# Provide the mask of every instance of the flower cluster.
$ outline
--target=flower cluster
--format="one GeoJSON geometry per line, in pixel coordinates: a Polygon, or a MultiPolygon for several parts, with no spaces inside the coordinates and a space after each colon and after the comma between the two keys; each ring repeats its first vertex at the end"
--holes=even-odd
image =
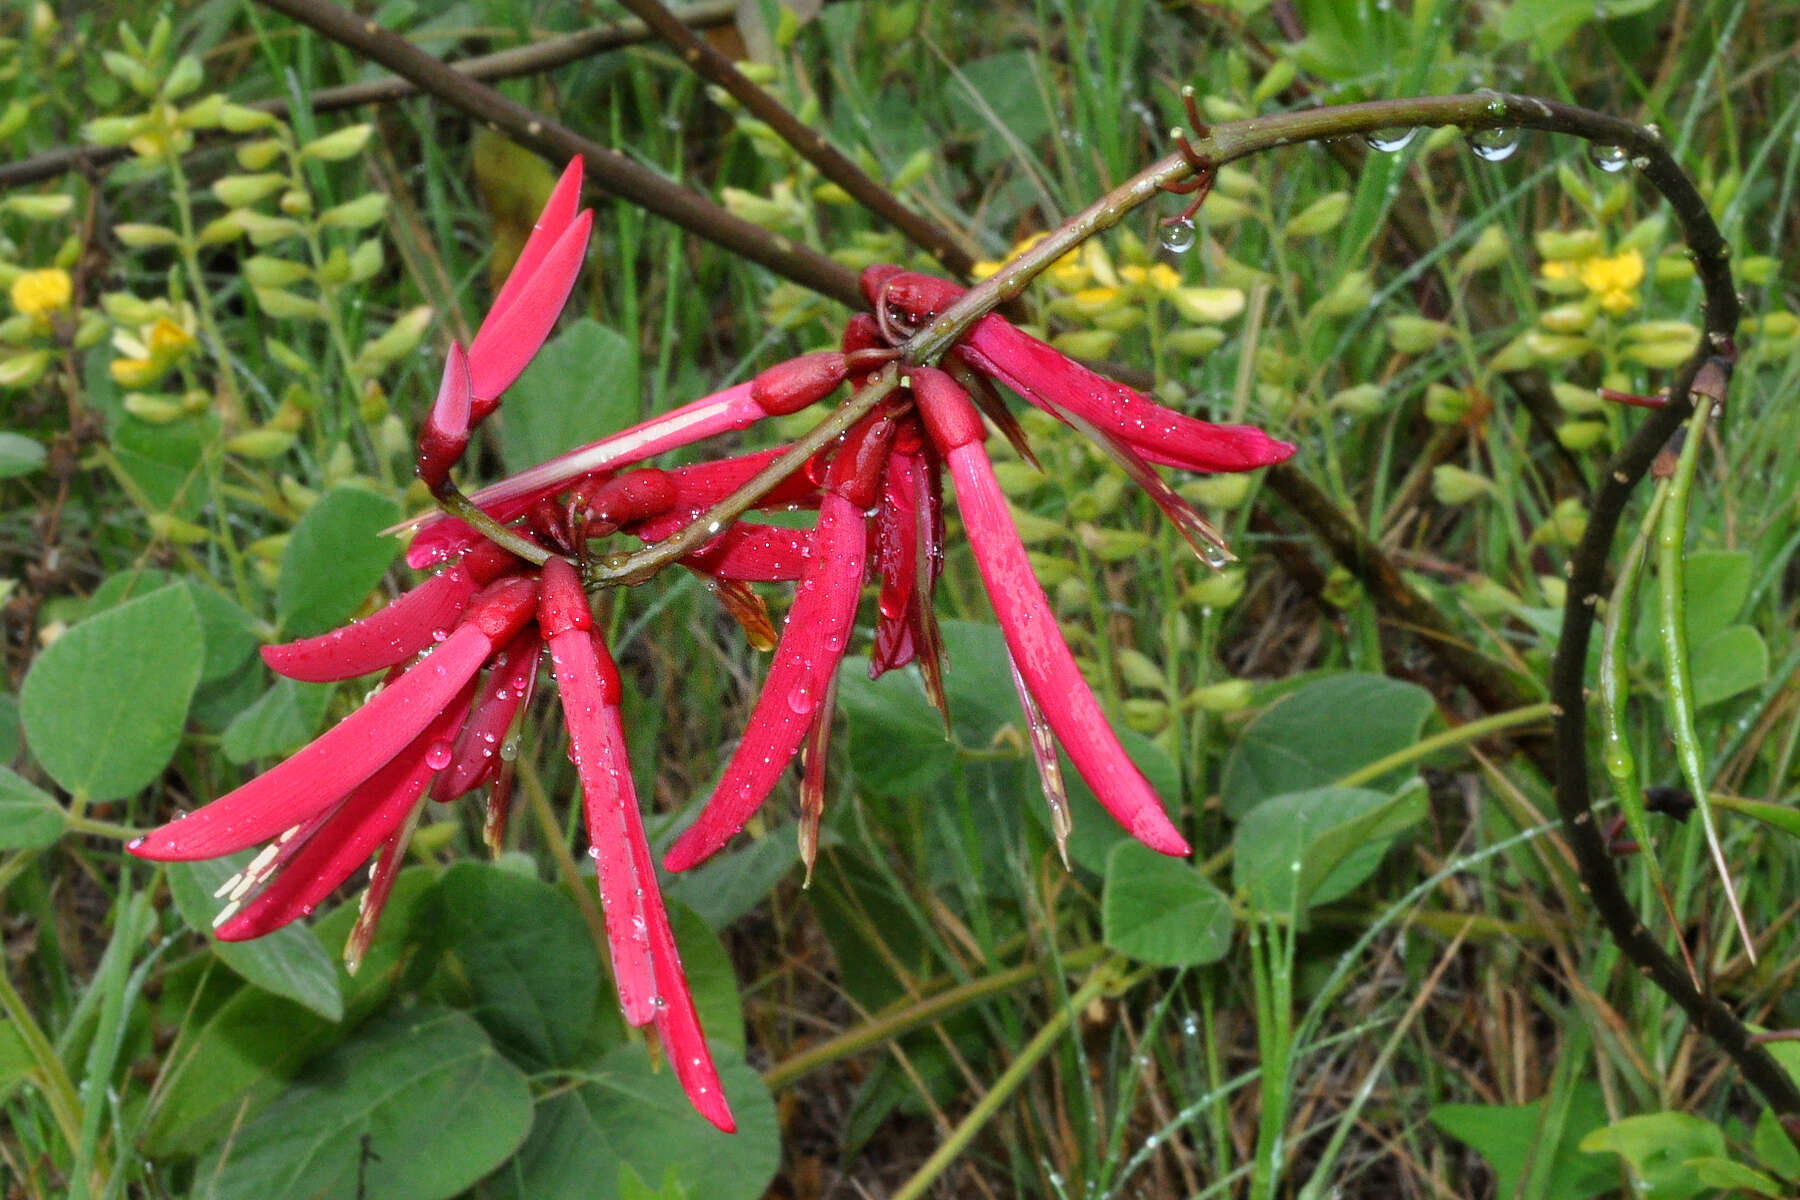
{"type": "MultiPolygon", "coordinates": [[[[999,620],[1059,838],[1069,830],[1056,744],[1123,828],[1157,851],[1184,856],[1190,848],[1114,735],[1061,634],[1015,529],[984,447],[986,419],[1029,453],[996,383],[1095,439],[1145,489],[1204,558],[1217,566],[1231,557],[1215,531],[1158,475],[1152,463],[1205,472],[1242,471],[1284,460],[1293,448],[1251,427],[1214,425],[1161,407],[992,315],[978,321],[938,367],[900,363],[905,338],[957,298],[955,285],[891,267],[871,267],[862,278],[872,311],[847,321],[839,349],[804,356],[476,493],[471,501],[521,540],[506,548],[449,515],[420,521],[408,563],[440,571],[372,616],[323,636],[264,649],[265,662],[288,678],[321,681],[387,673],[367,703],[297,754],[237,790],[133,843],[132,852],[153,859],[202,859],[270,843],[227,888],[220,938],[253,938],[306,914],[379,850],[349,955],[365,946],[425,798],[447,801],[487,787],[489,842],[499,844],[511,781],[505,739],[529,706],[545,650],[562,699],[621,1006],[632,1024],[654,1026],[694,1106],[722,1129],[733,1125],[683,977],[625,756],[618,672],[591,616],[580,572],[603,539],[624,535],[650,545],[671,537],[761,473],[783,448],[664,470],[640,464],[656,454],[815,404],[846,383],[859,388],[879,378],[891,389],[867,416],[753,500],[755,508],[817,509],[811,529],[792,529],[744,517],[720,526],[679,562],[701,575],[758,642],[775,649],[764,687],[713,795],[661,861],[672,872],[698,865],[737,834],[803,748],[800,841],[809,872],[816,850],[836,674],[849,646],[865,582],[878,587],[871,675],[915,662],[940,709],[944,663],[932,602],[944,555],[943,479],[948,473],[976,563],[999,620]],[[793,581],[795,598],[778,641],[751,583],[793,581]]],[[[452,345],[437,400],[419,436],[419,475],[440,497],[472,434],[545,339],[578,273],[592,218],[577,211],[580,169],[571,164],[467,353],[452,345]]]]}

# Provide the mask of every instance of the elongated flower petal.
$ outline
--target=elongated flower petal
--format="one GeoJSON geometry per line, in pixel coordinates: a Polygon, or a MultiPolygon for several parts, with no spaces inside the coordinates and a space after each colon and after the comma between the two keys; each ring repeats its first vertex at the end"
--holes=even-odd
{"type": "Polygon", "coordinates": [[[582,788],[591,854],[595,860],[605,925],[619,998],[627,1021],[638,1027],[654,1020],[658,994],[644,903],[645,889],[629,847],[644,836],[628,766],[609,735],[609,714],[616,714],[620,693],[616,668],[591,629],[591,619],[578,577],[564,560],[552,559],[545,567],[539,616],[562,701],[574,761],[582,788]]]}
{"type": "Polygon", "coordinates": [[[741,742],[699,819],[678,839],[663,861],[670,871],[686,870],[708,857],[739,831],[765,798],[801,743],[845,646],[859,598],[866,547],[866,529],[862,510],[841,496],[829,494],[823,499],[810,559],[767,676],[741,742]]]}
{"type": "Polygon", "coordinates": [[[1040,584],[1036,579],[980,440],[980,420],[968,398],[947,375],[924,368],[912,370],[915,393],[931,436],[944,454],[956,486],[957,501],[978,568],[1015,663],[1057,737],[1098,799],[1128,832],[1154,850],[1184,857],[1190,848],[1168,818],[1153,790],[1118,742],[1064,640],[1040,584]]]}
{"type": "MultiPolygon", "coordinates": [[[[128,846],[139,857],[162,860],[193,860],[219,856],[262,842],[330,807],[396,756],[438,716],[493,652],[495,645],[511,638],[531,613],[497,604],[472,615],[426,657],[348,717],[287,760],[203,808],[175,820],[128,846]]],[[[509,580],[493,586],[535,601],[535,586],[523,580],[509,580]]]]}
{"type": "MultiPolygon", "coordinates": [[[[471,501],[502,524],[521,516],[539,500],[556,494],[584,477],[634,463],[711,436],[748,427],[767,415],[751,396],[752,383],[746,382],[552,459],[472,494],[471,501]]],[[[425,514],[395,528],[417,527],[419,531],[406,553],[408,565],[417,569],[447,559],[484,539],[461,521],[438,514],[425,514]]]]}
{"type": "Polygon", "coordinates": [[[592,211],[584,211],[561,233],[509,305],[485,324],[469,348],[470,389],[474,399],[471,421],[478,424],[494,411],[503,392],[512,384],[546,340],[570,294],[587,249],[592,223],[592,211]]]}
{"type": "MultiPolygon", "coordinates": [[[[655,1025],[667,1057],[687,1097],[701,1115],[723,1132],[735,1132],[735,1122],[701,1027],[655,875],[655,867],[647,842],[640,838],[631,845],[639,877],[646,881],[646,913],[649,925],[650,941],[663,1003],[658,1007],[655,1025]]],[[[614,709],[612,734],[623,747],[623,732],[614,709]]]]}
{"type": "Polygon", "coordinates": [[[483,338],[533,281],[546,257],[574,220],[579,206],[584,167],[581,158],[574,158],[567,164],[533,229],[495,299],[476,336],[478,342],[483,338]]]}
{"type": "Polygon", "coordinates": [[[447,478],[450,470],[461,460],[469,442],[472,417],[472,397],[468,362],[459,344],[453,342],[449,351],[438,395],[418,436],[416,473],[435,495],[447,478]]]}
{"type": "Polygon", "coordinates": [[[458,703],[453,703],[395,758],[352,791],[325,824],[295,840],[298,851],[284,861],[271,864],[273,880],[244,909],[219,927],[216,935],[223,941],[247,940],[268,933],[306,915],[366,861],[402,822],[433,776],[431,748],[452,735],[468,709],[468,687],[458,703]]]}
{"type": "Polygon", "coordinates": [[[681,560],[683,564],[698,572],[723,580],[762,582],[795,580],[801,577],[811,553],[811,532],[748,522],[736,522],[697,552],[681,560]]]}
{"type": "Polygon", "coordinates": [[[262,660],[276,673],[299,681],[323,682],[355,678],[399,664],[438,640],[457,620],[478,590],[520,563],[507,552],[485,541],[450,567],[408,591],[374,614],[334,631],[290,643],[261,647],[262,660]]]}
{"type": "MultiPolygon", "coordinates": [[[[1252,426],[1214,424],[1175,412],[1124,385],[1100,375],[1044,343],[1024,333],[996,314],[987,314],[970,329],[956,351],[978,369],[1006,384],[1033,404],[1060,418],[1069,412],[1118,437],[1149,461],[1196,471],[1244,471],[1286,460],[1296,448],[1252,426]]],[[[964,291],[945,281],[889,267],[871,267],[863,273],[863,286],[872,303],[897,305],[912,319],[922,321],[950,306],[964,291]]]]}
{"type": "Polygon", "coordinates": [[[456,738],[450,764],[441,770],[431,790],[434,799],[445,803],[466,794],[494,776],[503,762],[502,747],[521,707],[528,702],[536,679],[542,641],[537,631],[529,628],[516,637],[493,658],[491,668],[456,738]]]}

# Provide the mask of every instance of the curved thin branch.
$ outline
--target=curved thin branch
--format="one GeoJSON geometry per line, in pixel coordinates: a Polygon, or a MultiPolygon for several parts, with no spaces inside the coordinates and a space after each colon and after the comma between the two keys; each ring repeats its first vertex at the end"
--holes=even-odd
{"type": "Polygon", "coordinates": [[[283,13],[415,84],[420,90],[501,131],[520,144],[555,160],[582,157],[596,186],[801,285],[856,307],[862,302],[855,273],[818,252],[744,221],[691,191],[638,164],[615,149],[600,144],[466,76],[392,32],[327,0],[259,0],[264,6],[283,13]]]}
{"type": "Polygon", "coordinates": [[[904,206],[892,192],[828,142],[823,134],[801,122],[778,100],[744,75],[729,59],[693,33],[681,17],[656,0],[620,0],[623,4],[676,50],[684,63],[699,75],[722,88],[755,117],[769,125],[783,141],[831,181],[958,277],[968,277],[975,259],[948,229],[904,206]]]}
{"type": "MultiPolygon", "coordinates": [[[[498,80],[539,73],[608,51],[650,40],[655,35],[642,21],[630,19],[450,63],[453,69],[475,80],[498,80]]],[[[82,167],[100,168],[130,156],[129,146],[86,147],[72,145],[0,165],[0,191],[56,177],[82,167]]],[[[417,95],[420,89],[407,79],[390,77],[322,90],[308,98],[313,113],[328,113],[367,104],[393,102],[417,95]]],[[[707,28],[731,22],[737,14],[735,0],[706,0],[677,11],[677,17],[690,27],[707,28]]],[[[245,105],[286,120],[291,107],[286,99],[272,99],[245,105]]],[[[215,140],[223,135],[211,130],[201,140],[215,140]]]]}

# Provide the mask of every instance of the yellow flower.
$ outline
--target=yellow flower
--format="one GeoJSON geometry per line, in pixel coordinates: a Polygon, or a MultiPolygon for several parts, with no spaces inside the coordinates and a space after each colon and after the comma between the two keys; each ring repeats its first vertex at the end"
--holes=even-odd
{"type": "Polygon", "coordinates": [[[1602,308],[1615,315],[1628,311],[1637,304],[1636,290],[1645,279],[1645,263],[1641,253],[1635,249],[1610,257],[1596,256],[1582,260],[1578,266],[1578,276],[1585,287],[1598,298],[1602,308]]]}
{"type": "Polygon", "coordinates": [[[109,371],[113,379],[124,387],[138,389],[151,387],[167,373],[195,344],[194,336],[180,325],[166,317],[160,317],[146,332],[142,340],[120,331],[114,338],[114,345],[124,356],[109,363],[109,371]]]}
{"type": "Polygon", "coordinates": [[[72,280],[67,272],[59,268],[47,268],[23,272],[13,283],[10,290],[13,307],[20,313],[32,318],[44,318],[69,306],[72,299],[72,280]]]}

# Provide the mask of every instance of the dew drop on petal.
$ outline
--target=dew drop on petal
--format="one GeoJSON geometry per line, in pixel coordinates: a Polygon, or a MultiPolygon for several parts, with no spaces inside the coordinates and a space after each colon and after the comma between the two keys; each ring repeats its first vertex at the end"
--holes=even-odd
{"type": "Polygon", "coordinates": [[[441,770],[449,765],[453,757],[453,746],[449,741],[440,739],[432,742],[425,752],[424,759],[425,765],[434,770],[441,770]]]}

